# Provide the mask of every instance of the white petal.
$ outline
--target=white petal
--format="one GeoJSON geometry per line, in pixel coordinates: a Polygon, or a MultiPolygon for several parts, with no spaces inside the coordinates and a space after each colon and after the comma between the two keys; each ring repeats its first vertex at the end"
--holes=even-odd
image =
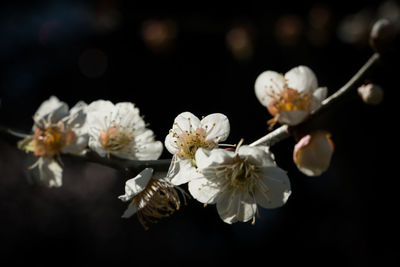
{"type": "Polygon", "coordinates": [[[246,222],[253,218],[255,215],[257,208],[257,206],[253,198],[252,198],[246,193],[242,192],[242,197],[237,215],[238,222],[239,221],[246,222]]]}
{"type": "Polygon", "coordinates": [[[299,66],[292,69],[285,74],[285,78],[289,87],[290,88],[294,89],[300,92],[312,92],[317,89],[318,84],[317,79],[314,73],[309,67],[305,66],[299,66]]]}
{"type": "Polygon", "coordinates": [[[137,211],[136,206],[132,205],[132,203],[130,203],[127,208],[124,212],[122,216],[120,217],[124,218],[128,218],[135,214],[137,211]]]}
{"type": "Polygon", "coordinates": [[[297,125],[304,121],[307,117],[309,114],[309,112],[308,111],[300,110],[289,110],[278,114],[278,119],[281,123],[290,125],[291,126],[297,125]]]}
{"type": "Polygon", "coordinates": [[[321,87],[314,91],[310,104],[310,111],[313,112],[317,110],[321,106],[322,102],[327,96],[327,88],[325,87],[321,87]]]}
{"type": "Polygon", "coordinates": [[[280,93],[283,90],[285,82],[283,75],[273,71],[265,71],[258,76],[255,82],[255,93],[258,99],[261,102],[262,106],[263,104],[266,108],[272,100],[271,95],[275,95],[280,93]]]}
{"type": "Polygon", "coordinates": [[[55,160],[51,159],[45,159],[43,158],[38,167],[40,178],[40,182],[44,184],[49,187],[61,187],[62,185],[62,174],[63,170],[62,168],[55,160]]]}
{"type": "Polygon", "coordinates": [[[78,101],[70,110],[70,114],[72,114],[83,111],[86,112],[86,110],[88,106],[84,101],[78,101]]]}
{"type": "Polygon", "coordinates": [[[179,149],[177,143],[176,144],[177,139],[174,137],[172,132],[170,132],[166,137],[164,142],[165,146],[170,153],[174,155],[178,153],[179,151],[179,149]]]}
{"type": "Polygon", "coordinates": [[[126,128],[132,128],[137,130],[145,127],[145,123],[142,117],[140,116],[138,107],[137,109],[134,104],[129,102],[120,102],[122,103],[117,103],[115,106],[116,110],[113,114],[112,118],[111,119],[117,122],[121,127],[126,128]]]}
{"type": "Polygon", "coordinates": [[[265,147],[257,147],[245,145],[242,145],[238,150],[238,154],[241,156],[247,156],[252,163],[257,165],[259,166],[268,167],[272,166],[271,167],[276,165],[274,159],[273,161],[273,156],[271,152],[266,152],[270,150],[265,150],[265,147]]]}
{"type": "Polygon", "coordinates": [[[265,208],[275,208],[280,207],[285,204],[287,200],[291,193],[291,188],[289,179],[286,173],[282,169],[274,167],[268,167],[263,169],[263,175],[258,186],[255,194],[256,202],[261,206],[265,208]]]}
{"type": "Polygon", "coordinates": [[[217,143],[221,141],[225,141],[229,135],[230,131],[230,126],[228,118],[223,114],[219,113],[215,113],[207,116],[203,119],[201,120],[200,127],[206,130],[206,141],[212,141],[215,143],[217,143]]]}
{"type": "Polygon", "coordinates": [[[109,101],[102,100],[98,100],[93,102],[88,106],[87,111],[87,122],[90,133],[90,128],[96,128],[100,130],[106,129],[109,125],[108,124],[110,123],[112,114],[115,114],[116,110],[115,106],[109,101]]]}
{"type": "Polygon", "coordinates": [[[179,164],[176,163],[179,161],[177,154],[173,155],[172,160],[171,158],[171,163],[169,167],[168,171],[165,178],[166,179],[170,182],[172,177],[174,177],[179,171],[179,164]]]}
{"type": "Polygon", "coordinates": [[[226,191],[221,194],[218,198],[216,204],[218,213],[222,220],[226,223],[231,224],[238,221],[237,214],[240,206],[241,198],[240,200],[240,195],[234,193],[236,192],[232,190],[230,191],[226,191]]]}
{"type": "Polygon", "coordinates": [[[230,160],[231,159],[235,156],[234,152],[223,149],[218,149],[218,148],[210,150],[199,148],[196,152],[195,158],[196,162],[196,164],[199,170],[204,170],[208,168],[220,165],[220,164],[230,160]]]}
{"type": "Polygon", "coordinates": [[[157,160],[160,156],[163,150],[163,145],[160,141],[156,141],[154,142],[150,142],[143,144],[138,147],[138,151],[135,152],[135,157],[139,160],[157,160]]]}
{"type": "Polygon", "coordinates": [[[173,131],[179,134],[186,131],[191,132],[189,131],[196,130],[200,125],[200,120],[193,114],[189,112],[184,112],[180,114],[175,118],[173,127],[173,131]]]}
{"type": "Polygon", "coordinates": [[[200,202],[203,203],[213,204],[215,202],[215,198],[217,197],[220,190],[219,191],[219,186],[213,183],[212,183],[207,179],[203,177],[201,178],[193,179],[188,183],[188,187],[189,191],[194,198],[200,202]]]}
{"type": "Polygon", "coordinates": [[[153,169],[151,168],[146,168],[140,173],[135,177],[126,181],[125,188],[125,194],[118,197],[120,199],[125,202],[130,200],[145,189],[147,185],[152,177],[153,173],[153,169]]]}
{"type": "Polygon", "coordinates": [[[96,135],[90,134],[89,139],[88,145],[90,149],[98,154],[100,155],[98,156],[104,157],[107,155],[107,151],[105,150],[103,145],[100,143],[99,139],[99,135],[96,135]]]}
{"type": "Polygon", "coordinates": [[[318,88],[314,91],[313,96],[315,97],[322,102],[327,96],[328,91],[327,87],[320,87],[318,88]]]}
{"type": "MultiPolygon", "coordinates": [[[[64,102],[59,101],[58,97],[52,96],[50,98],[42,103],[36,112],[33,118],[36,123],[40,124],[42,120],[45,120],[51,117],[51,123],[56,123],[68,115],[68,105],[64,102]]],[[[33,129],[34,131],[36,127],[34,125],[33,129]]]]}
{"type": "Polygon", "coordinates": [[[74,139],[72,143],[62,148],[62,153],[67,153],[79,155],[85,154],[87,151],[86,147],[88,146],[89,137],[88,134],[82,134],[84,135],[79,135],[74,139]]]}
{"type": "Polygon", "coordinates": [[[178,168],[178,170],[172,178],[171,176],[171,183],[174,185],[180,185],[188,182],[193,179],[200,177],[200,175],[192,164],[190,160],[178,160],[176,163],[176,168],[178,168]]]}

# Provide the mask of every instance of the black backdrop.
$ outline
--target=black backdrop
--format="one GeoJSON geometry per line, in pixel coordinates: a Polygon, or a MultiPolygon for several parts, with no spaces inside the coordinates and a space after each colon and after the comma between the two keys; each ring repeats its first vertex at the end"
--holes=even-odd
{"type": "MultiPolygon", "coordinates": [[[[104,1],[82,2],[59,1],[27,3],[0,3],[0,56],[1,124],[29,131],[32,124],[31,117],[40,103],[51,95],[56,95],[71,106],[81,99],[88,102],[98,99],[108,99],[114,102],[127,101],[135,102],[159,140],[163,141],[176,115],[184,111],[190,111],[199,116],[217,112],[225,113],[231,120],[231,133],[228,142],[235,143],[241,138],[250,143],[266,133],[269,116],[255,97],[253,87],[256,76],[266,69],[284,72],[300,64],[310,66],[315,72],[321,85],[327,86],[330,94],[345,83],[372,54],[365,38],[355,43],[345,43],[337,34],[342,20],[366,7],[373,15],[381,2],[343,3],[310,2],[294,3],[282,1],[263,7],[253,4],[219,6],[198,4],[177,7],[165,6],[142,7],[129,1],[104,1]],[[150,19],[174,22],[175,35],[167,50],[154,50],[143,41],[142,26],[150,19]],[[226,33],[235,25],[247,25],[253,34],[253,55],[244,61],[235,58],[226,44],[226,33]],[[327,8],[330,18],[326,41],[318,44],[311,42],[309,37],[311,9],[317,5],[327,8]],[[294,43],[281,43],[277,23],[283,15],[295,16],[295,22],[301,25],[294,43]]],[[[393,54],[368,77],[384,87],[385,99],[381,105],[375,107],[364,105],[355,93],[318,120],[315,126],[331,131],[336,147],[331,166],[321,177],[309,178],[299,173],[291,160],[294,139],[288,139],[273,147],[278,164],[288,172],[292,185],[292,194],[286,206],[276,210],[262,210],[254,226],[249,223],[226,224],[221,221],[213,205],[206,207],[192,199],[179,212],[144,231],[135,217],[125,220],[119,218],[127,206],[116,198],[124,192],[124,181],[130,177],[125,173],[94,164],[65,160],[64,185],[56,190],[26,183],[24,153],[0,140],[0,262],[81,266],[104,264],[195,263],[218,264],[237,262],[266,266],[272,264],[292,264],[366,266],[375,258],[384,266],[398,258],[396,245],[389,245],[397,237],[396,173],[395,156],[391,156],[388,149],[396,154],[396,107],[397,54],[393,54]]],[[[369,25],[376,18],[372,15],[367,19],[369,25]]],[[[161,158],[170,157],[165,149],[161,158]]]]}

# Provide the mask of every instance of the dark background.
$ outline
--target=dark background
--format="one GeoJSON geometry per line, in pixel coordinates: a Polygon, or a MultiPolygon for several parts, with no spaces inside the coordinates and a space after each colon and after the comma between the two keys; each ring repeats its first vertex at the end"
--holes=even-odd
{"type": "MultiPolygon", "coordinates": [[[[0,2],[0,125],[28,131],[32,125],[32,116],[42,101],[54,94],[72,107],[79,100],[90,102],[99,99],[107,99],[114,102],[127,101],[135,102],[159,140],[163,141],[177,114],[188,110],[199,116],[217,112],[225,113],[230,119],[231,133],[227,143],[236,143],[242,137],[248,144],[269,132],[266,121],[271,118],[254,96],[254,80],[263,71],[269,69],[284,73],[297,65],[307,65],[314,70],[321,86],[327,86],[330,94],[345,83],[373,53],[368,44],[368,31],[379,16],[390,17],[399,29],[400,6],[393,1],[332,2],[316,1],[278,1],[265,6],[249,3],[223,5],[191,3],[180,7],[151,5],[143,7],[128,1],[58,1],[0,2]],[[157,35],[160,28],[166,32],[166,40],[157,35]]],[[[0,261],[13,264],[89,266],[103,264],[125,264],[129,265],[159,263],[204,263],[212,265],[233,262],[264,266],[291,264],[325,266],[370,266],[376,260],[381,267],[398,260],[398,234],[396,172],[397,154],[397,106],[395,93],[398,88],[398,52],[395,51],[371,72],[366,79],[381,85],[385,92],[385,99],[380,106],[366,106],[354,92],[315,122],[314,127],[330,131],[336,146],[330,169],[320,177],[310,178],[299,173],[292,161],[293,139],[285,140],[272,148],[279,166],[287,171],[292,183],[292,194],[285,206],[275,210],[261,210],[254,226],[249,223],[224,224],[213,206],[204,207],[193,199],[175,214],[144,231],[135,216],[125,221],[120,217],[127,205],[116,198],[124,192],[124,181],[130,177],[125,173],[94,164],[65,160],[63,187],[54,189],[29,184],[26,179],[25,153],[0,139],[0,261]]],[[[171,157],[165,149],[161,158],[171,157]]]]}

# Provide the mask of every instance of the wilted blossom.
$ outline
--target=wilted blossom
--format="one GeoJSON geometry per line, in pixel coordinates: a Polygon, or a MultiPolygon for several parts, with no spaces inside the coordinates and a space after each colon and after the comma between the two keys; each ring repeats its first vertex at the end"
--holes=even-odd
{"type": "Polygon", "coordinates": [[[197,165],[195,158],[196,151],[200,148],[203,148],[209,150],[218,147],[218,143],[227,139],[230,131],[230,126],[228,118],[224,115],[219,113],[214,113],[202,118],[201,120],[190,112],[183,112],[176,117],[174,121],[173,126],[165,140],[165,145],[167,149],[173,156],[172,164],[168,175],[174,185],[179,185],[188,182],[189,180],[197,175],[196,170],[197,165]]]}
{"type": "Polygon", "coordinates": [[[40,182],[50,187],[60,187],[62,184],[62,168],[59,162],[59,156],[61,153],[82,154],[86,153],[86,148],[88,141],[88,135],[86,131],[86,104],[83,102],[78,102],[70,111],[67,104],[60,101],[57,97],[53,96],[43,102],[33,117],[34,123],[32,130],[35,134],[28,136],[19,142],[18,147],[28,152],[32,152],[36,158],[34,164],[29,167],[33,170],[40,182]]]}
{"type": "Polygon", "coordinates": [[[330,164],[331,158],[334,151],[334,145],[332,141],[328,132],[319,130],[307,135],[300,139],[300,140],[295,146],[293,154],[293,159],[296,165],[301,172],[309,176],[318,176],[327,170],[330,164]]]}
{"type": "Polygon", "coordinates": [[[260,74],[256,80],[255,85],[255,92],[258,99],[268,110],[274,118],[269,121],[271,127],[277,122],[290,125],[296,125],[300,123],[310,114],[319,108],[323,99],[327,96],[327,87],[318,87],[317,79],[313,71],[309,68],[305,66],[299,66],[290,70],[284,75],[278,73],[274,71],[266,71],[260,74]]]}
{"type": "Polygon", "coordinates": [[[200,202],[207,204],[216,204],[218,213],[223,221],[230,224],[239,221],[245,222],[251,220],[254,224],[258,205],[264,208],[276,208],[285,204],[291,193],[290,182],[285,172],[277,166],[273,158],[267,147],[259,146],[255,147],[239,145],[235,151],[230,151],[223,149],[217,149],[209,150],[200,148],[196,153],[196,160],[200,177],[191,180],[188,185],[191,195],[200,202]]]}
{"type": "Polygon", "coordinates": [[[162,152],[163,146],[160,141],[155,141],[154,134],[152,130],[146,128],[146,125],[143,119],[139,114],[139,109],[135,107],[133,103],[125,102],[118,103],[115,105],[109,101],[99,100],[91,103],[88,107],[88,114],[87,118],[89,137],[89,148],[103,157],[113,155],[121,158],[133,160],[153,160],[158,159],[162,152]]]}
{"type": "Polygon", "coordinates": [[[128,218],[135,214],[137,214],[139,220],[145,229],[148,229],[147,222],[156,222],[158,219],[170,216],[175,210],[179,210],[181,203],[178,192],[181,192],[183,197],[185,198],[185,194],[183,190],[178,187],[174,187],[167,179],[153,176],[153,168],[147,168],[135,177],[127,181],[125,187],[125,194],[118,197],[123,201],[126,202],[130,201],[128,207],[122,216],[122,218],[128,218]]]}

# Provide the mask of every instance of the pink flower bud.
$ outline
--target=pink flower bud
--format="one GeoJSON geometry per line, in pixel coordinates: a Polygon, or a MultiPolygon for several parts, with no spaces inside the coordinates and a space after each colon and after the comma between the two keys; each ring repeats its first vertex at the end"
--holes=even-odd
{"type": "Polygon", "coordinates": [[[314,132],[303,137],[295,146],[293,155],[293,159],[296,165],[301,172],[308,176],[318,176],[328,169],[330,162],[334,149],[334,145],[330,137],[330,133],[323,131],[319,130],[314,132]]]}

